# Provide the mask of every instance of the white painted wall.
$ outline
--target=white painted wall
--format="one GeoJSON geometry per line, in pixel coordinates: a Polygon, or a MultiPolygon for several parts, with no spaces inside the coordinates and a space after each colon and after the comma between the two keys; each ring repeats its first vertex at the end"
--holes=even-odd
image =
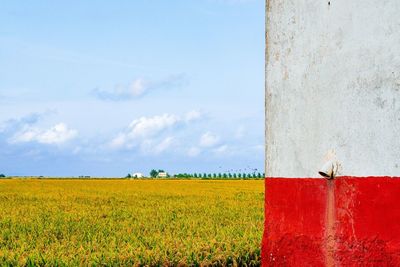
{"type": "Polygon", "coordinates": [[[318,177],[317,171],[322,164],[325,153],[330,149],[335,149],[343,168],[342,175],[369,176],[400,176],[400,0],[331,0],[329,5],[327,0],[267,0],[266,39],[266,175],[272,177],[318,177]]]}

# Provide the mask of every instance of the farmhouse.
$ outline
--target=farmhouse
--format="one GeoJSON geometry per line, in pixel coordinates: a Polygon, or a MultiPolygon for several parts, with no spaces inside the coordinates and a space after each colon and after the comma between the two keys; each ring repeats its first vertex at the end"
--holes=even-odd
{"type": "Polygon", "coordinates": [[[138,173],[133,173],[132,176],[134,178],[142,178],[145,176],[141,173],[137,172],[138,173]]]}
{"type": "Polygon", "coordinates": [[[159,178],[167,178],[168,175],[167,172],[159,172],[157,176],[159,178]]]}

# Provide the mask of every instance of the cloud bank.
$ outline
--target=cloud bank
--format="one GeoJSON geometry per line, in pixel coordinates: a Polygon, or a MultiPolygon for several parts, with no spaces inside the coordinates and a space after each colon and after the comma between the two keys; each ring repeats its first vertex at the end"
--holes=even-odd
{"type": "Polygon", "coordinates": [[[118,149],[131,149],[135,147],[141,147],[142,151],[153,151],[156,153],[161,153],[171,146],[175,138],[171,136],[167,136],[159,142],[157,142],[162,136],[169,133],[169,130],[175,129],[181,126],[186,126],[202,117],[201,113],[197,111],[191,111],[182,116],[165,113],[165,114],[148,117],[144,116],[131,122],[126,129],[117,134],[112,140],[109,145],[111,148],[118,149]]]}
{"type": "Polygon", "coordinates": [[[19,143],[36,142],[42,144],[61,144],[66,142],[76,137],[77,135],[77,131],[73,129],[69,129],[65,123],[59,123],[48,129],[43,130],[35,127],[28,126],[24,126],[23,129],[18,132],[13,136],[9,139],[9,143],[13,144],[15,143],[19,143]]]}

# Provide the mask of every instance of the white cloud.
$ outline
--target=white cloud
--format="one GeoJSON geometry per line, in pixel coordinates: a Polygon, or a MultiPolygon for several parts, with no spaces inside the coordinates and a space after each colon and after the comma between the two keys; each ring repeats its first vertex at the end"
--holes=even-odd
{"type": "Polygon", "coordinates": [[[130,94],[131,92],[132,96],[136,96],[136,97],[141,95],[144,94],[144,93],[146,89],[146,82],[142,79],[137,79],[133,81],[132,82],[130,85],[130,94]]]}
{"type": "Polygon", "coordinates": [[[127,140],[127,136],[124,134],[121,133],[119,134],[111,141],[110,146],[112,148],[118,148],[124,146],[127,140]]]}
{"type": "Polygon", "coordinates": [[[171,146],[174,142],[174,138],[172,137],[168,137],[166,138],[160,143],[156,149],[156,152],[159,153],[160,153],[166,150],[171,147],[171,146]]]}
{"type": "Polygon", "coordinates": [[[141,144],[145,146],[149,146],[150,145],[145,143],[150,140],[148,137],[155,136],[172,127],[179,123],[182,120],[177,116],[169,114],[164,114],[151,117],[143,117],[136,119],[131,122],[126,130],[120,133],[111,141],[110,146],[112,148],[127,148],[129,149],[137,145],[141,144]]]}
{"type": "Polygon", "coordinates": [[[169,136],[161,140],[151,139],[145,139],[141,141],[140,145],[140,149],[143,153],[153,155],[157,155],[162,153],[170,149],[175,142],[175,138],[170,136],[169,136]]]}
{"type": "Polygon", "coordinates": [[[113,89],[109,90],[102,90],[98,88],[94,89],[92,93],[100,99],[104,100],[117,101],[126,100],[139,97],[145,94],[148,89],[148,82],[141,78],[131,81],[129,85],[120,85],[122,84],[115,85],[113,89]]]}
{"type": "Polygon", "coordinates": [[[46,116],[49,114],[53,113],[56,111],[48,110],[42,113],[32,113],[28,115],[24,116],[20,118],[10,119],[1,123],[0,126],[0,133],[5,132],[15,132],[25,127],[26,128],[31,126],[35,124],[41,120],[46,116]]]}
{"type": "Polygon", "coordinates": [[[185,121],[188,122],[194,121],[200,119],[202,116],[201,112],[197,111],[198,110],[194,110],[189,112],[185,115],[185,121]]]}
{"type": "Polygon", "coordinates": [[[179,116],[171,114],[165,114],[148,117],[143,117],[133,120],[125,130],[117,134],[115,138],[109,144],[111,148],[117,149],[121,148],[130,149],[134,147],[141,146],[146,151],[150,150],[160,153],[166,150],[173,142],[173,137],[166,137],[160,144],[153,141],[169,130],[175,128],[180,125],[186,125],[202,117],[198,111],[191,111],[182,116],[179,116]]]}
{"type": "Polygon", "coordinates": [[[217,135],[215,135],[210,132],[207,132],[203,134],[200,139],[200,146],[205,147],[212,147],[218,144],[220,139],[217,135]]]}
{"type": "Polygon", "coordinates": [[[168,114],[163,114],[163,115],[151,117],[142,117],[133,121],[129,126],[129,134],[131,138],[144,137],[157,134],[161,131],[173,126],[179,122],[180,118],[174,115],[168,114]]]}
{"type": "Polygon", "coordinates": [[[66,124],[62,123],[58,123],[49,129],[45,130],[42,130],[38,128],[26,126],[20,131],[15,134],[9,141],[11,143],[37,142],[43,144],[60,144],[64,143],[77,136],[77,130],[69,129],[66,124]]]}

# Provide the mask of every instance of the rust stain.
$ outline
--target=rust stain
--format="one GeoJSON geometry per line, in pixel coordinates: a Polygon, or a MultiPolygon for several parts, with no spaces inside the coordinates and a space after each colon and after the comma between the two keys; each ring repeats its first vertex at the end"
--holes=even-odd
{"type": "Polygon", "coordinates": [[[266,9],[269,13],[271,10],[270,1],[272,0],[266,0],[266,9]]]}
{"type": "Polygon", "coordinates": [[[327,200],[326,218],[325,229],[325,239],[326,245],[325,250],[325,259],[327,267],[335,267],[335,246],[336,248],[335,239],[335,185],[333,179],[329,180],[327,178],[327,189],[328,187],[327,200]]]}

